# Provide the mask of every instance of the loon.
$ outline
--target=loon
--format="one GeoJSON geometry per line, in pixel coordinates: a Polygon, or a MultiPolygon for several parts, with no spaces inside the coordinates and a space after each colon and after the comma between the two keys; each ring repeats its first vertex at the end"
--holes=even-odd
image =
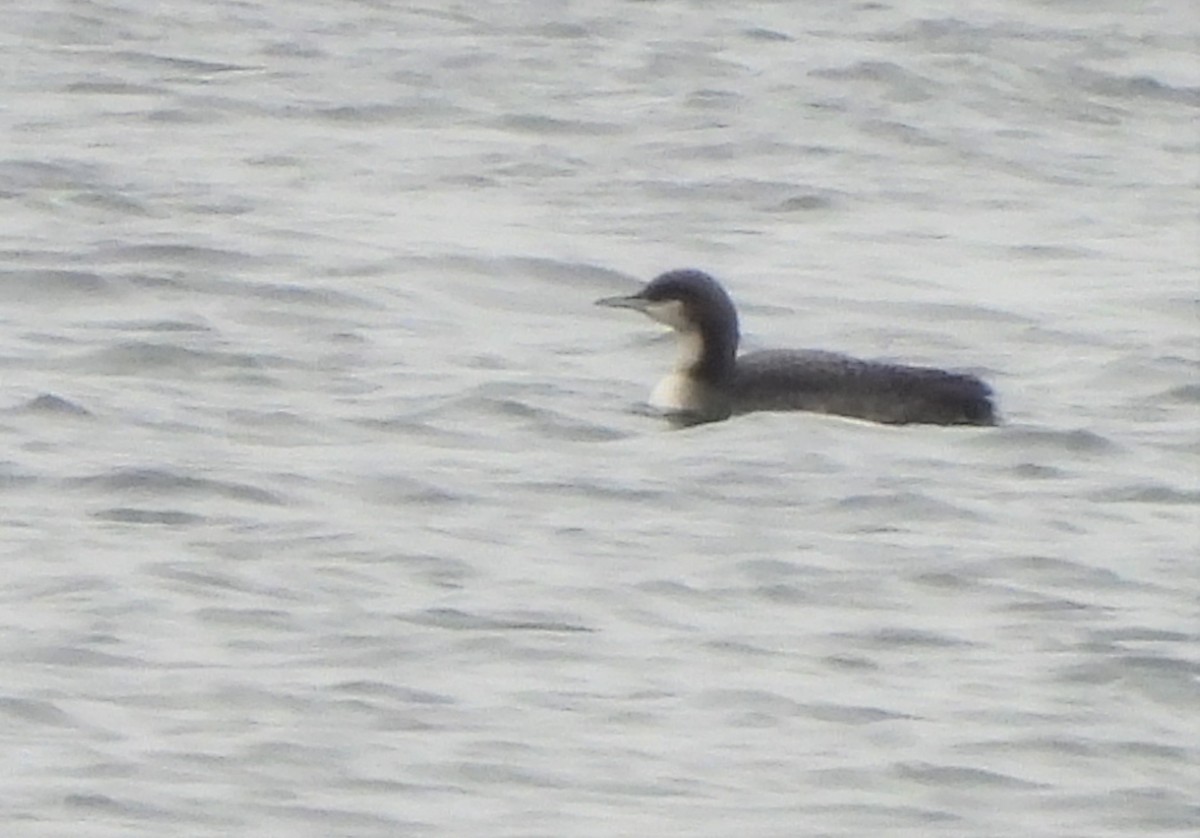
{"type": "Polygon", "coordinates": [[[824,413],[888,424],[996,425],[991,388],[975,376],[930,368],[863,360],[837,353],[817,350],[765,350],[738,355],[739,329],[736,308],[724,288],[708,274],[691,268],[664,272],[633,295],[597,299],[597,305],[637,310],[678,332],[680,351],[676,368],[656,386],[649,403],[680,424],[689,425],[726,419],[733,415],[759,411],[799,410],[824,413]]]}

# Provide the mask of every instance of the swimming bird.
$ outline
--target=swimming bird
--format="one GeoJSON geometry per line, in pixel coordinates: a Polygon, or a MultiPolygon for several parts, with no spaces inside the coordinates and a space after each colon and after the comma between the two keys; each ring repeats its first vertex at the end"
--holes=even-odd
{"type": "Polygon", "coordinates": [[[995,425],[996,419],[989,386],[975,376],[938,369],[865,360],[833,352],[814,350],[765,350],[738,355],[739,331],[737,310],[724,288],[708,274],[691,268],[661,274],[633,295],[598,299],[597,305],[634,309],[676,330],[679,340],[679,355],[674,370],[657,384],[649,403],[682,424],[710,422],[753,411],[802,410],[850,417],[886,424],[995,425]]]}

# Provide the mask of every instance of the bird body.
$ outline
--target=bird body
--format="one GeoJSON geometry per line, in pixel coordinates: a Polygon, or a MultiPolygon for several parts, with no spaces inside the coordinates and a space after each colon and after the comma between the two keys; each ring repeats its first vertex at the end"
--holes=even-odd
{"type": "Polygon", "coordinates": [[[816,350],[766,350],[737,355],[739,334],[736,310],[726,291],[711,276],[696,270],[676,270],[661,275],[631,296],[599,299],[601,305],[636,309],[678,332],[680,349],[675,368],[653,389],[650,405],[688,423],[714,421],[749,412],[795,410],[832,414],[888,424],[992,425],[996,423],[990,388],[976,376],[933,368],[864,360],[838,353],[816,350]]]}

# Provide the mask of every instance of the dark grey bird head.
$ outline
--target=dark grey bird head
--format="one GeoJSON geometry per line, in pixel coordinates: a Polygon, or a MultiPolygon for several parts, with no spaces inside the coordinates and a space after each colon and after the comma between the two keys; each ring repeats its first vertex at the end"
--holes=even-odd
{"type": "Polygon", "coordinates": [[[721,343],[736,345],[738,330],[737,314],[731,299],[719,283],[706,273],[692,269],[680,269],[661,274],[633,295],[604,298],[597,301],[597,305],[634,309],[680,332],[700,332],[708,338],[719,339],[721,343]]]}

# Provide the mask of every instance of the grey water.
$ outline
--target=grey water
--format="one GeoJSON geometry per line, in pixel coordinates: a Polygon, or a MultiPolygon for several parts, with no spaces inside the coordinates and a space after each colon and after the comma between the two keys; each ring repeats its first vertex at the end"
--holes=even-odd
{"type": "Polygon", "coordinates": [[[1200,20],[1189,2],[700,2],[395,3],[240,0],[21,0],[5,5],[0,128],[0,759],[0,831],[9,836],[1061,836],[1194,835],[1200,831],[1200,20]],[[808,347],[972,371],[993,385],[1004,424],[996,429],[888,427],[807,414],[760,414],[675,432],[640,407],[673,352],[656,324],[591,305],[677,266],[712,271],[740,304],[747,348],[808,347]]]}

